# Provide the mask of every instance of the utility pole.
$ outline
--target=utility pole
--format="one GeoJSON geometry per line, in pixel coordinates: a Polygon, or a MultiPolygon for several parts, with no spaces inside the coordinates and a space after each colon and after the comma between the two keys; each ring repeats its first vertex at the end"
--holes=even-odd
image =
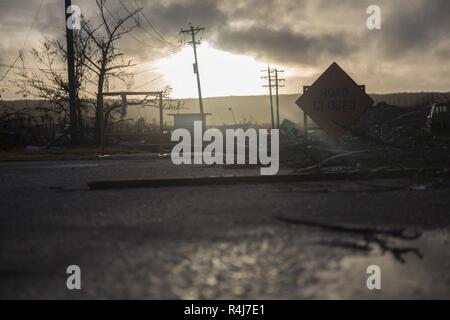
{"type": "MultiPolygon", "coordinates": [[[[308,120],[307,122],[308,117],[305,111],[303,110],[302,109],[303,113],[303,121],[305,137],[305,141],[308,141],[308,120]]],[[[308,89],[309,91],[310,86],[304,86],[303,89],[303,93],[305,93],[308,89]]]]}
{"type": "Polygon", "coordinates": [[[69,92],[69,100],[70,134],[72,146],[78,144],[78,137],[76,109],[76,96],[75,61],[74,44],[73,29],[68,28],[67,22],[71,15],[71,12],[68,10],[71,6],[71,0],[65,0],[65,15],[67,46],[67,58],[68,70],[69,92]]]}
{"type": "Polygon", "coordinates": [[[194,73],[196,74],[197,80],[199,103],[200,112],[202,116],[204,123],[207,119],[205,118],[203,105],[201,88],[200,77],[200,76],[197,53],[197,47],[200,43],[200,41],[197,41],[195,37],[199,32],[204,31],[204,27],[193,27],[191,23],[189,23],[190,28],[189,29],[181,30],[180,33],[183,34],[190,34],[192,41],[187,43],[190,43],[193,47],[195,62],[193,66],[194,73]]]}
{"type": "Polygon", "coordinates": [[[159,151],[160,155],[163,155],[163,141],[164,129],[163,110],[163,92],[161,91],[158,96],[159,100],[159,111],[160,123],[159,146],[159,151]]]}
{"type": "Polygon", "coordinates": [[[274,119],[273,104],[272,85],[272,79],[270,66],[268,66],[267,70],[263,70],[260,72],[267,72],[267,76],[264,76],[260,78],[268,80],[268,85],[263,85],[263,87],[268,87],[269,89],[270,101],[271,119],[272,129],[276,128],[275,127],[274,119]]]}
{"type": "Polygon", "coordinates": [[[263,70],[262,72],[267,72],[267,76],[262,77],[262,79],[267,79],[269,83],[262,87],[268,87],[270,96],[270,102],[272,118],[272,128],[275,128],[275,123],[273,105],[273,99],[272,88],[275,88],[276,102],[276,128],[280,127],[279,104],[279,88],[284,87],[283,83],[285,82],[285,79],[279,79],[279,73],[284,73],[284,70],[272,69],[271,70],[270,65],[267,70],[263,70]]]}
{"type": "Polygon", "coordinates": [[[235,127],[237,124],[234,113],[232,108],[230,106],[229,111],[231,112],[235,127]]]}
{"type": "Polygon", "coordinates": [[[278,77],[278,73],[283,73],[284,71],[285,70],[281,70],[275,69],[275,78],[276,96],[276,106],[277,124],[277,128],[280,128],[279,106],[279,88],[284,87],[284,85],[279,84],[285,82],[285,79],[281,79],[278,77]]]}

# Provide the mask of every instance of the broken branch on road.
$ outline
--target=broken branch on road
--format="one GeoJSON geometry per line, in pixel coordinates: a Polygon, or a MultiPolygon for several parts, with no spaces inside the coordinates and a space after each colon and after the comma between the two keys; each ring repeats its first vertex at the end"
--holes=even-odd
{"type": "Polygon", "coordinates": [[[371,251],[372,247],[371,244],[376,244],[381,250],[383,254],[386,252],[390,252],[396,260],[402,263],[406,262],[403,257],[405,254],[412,253],[422,260],[423,256],[417,248],[409,247],[400,247],[390,244],[390,238],[394,238],[402,240],[416,240],[421,237],[422,232],[417,230],[412,230],[401,228],[396,228],[360,226],[337,224],[332,224],[318,221],[304,220],[280,216],[276,216],[275,219],[288,224],[316,227],[329,231],[346,233],[363,237],[364,243],[362,244],[358,241],[345,241],[321,242],[318,244],[324,244],[332,246],[337,246],[344,247],[356,250],[371,251]]]}

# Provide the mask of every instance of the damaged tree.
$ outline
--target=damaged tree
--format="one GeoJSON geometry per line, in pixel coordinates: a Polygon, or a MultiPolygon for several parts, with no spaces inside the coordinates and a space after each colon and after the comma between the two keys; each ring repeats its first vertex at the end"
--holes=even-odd
{"type": "Polygon", "coordinates": [[[127,84],[127,78],[130,74],[125,74],[125,69],[132,66],[131,60],[125,62],[117,43],[124,35],[129,33],[138,26],[134,18],[141,10],[141,7],[130,12],[124,17],[116,17],[107,9],[105,0],[97,0],[96,2],[100,15],[100,23],[93,28],[89,22],[83,22],[81,32],[86,34],[84,46],[88,48],[92,46],[92,51],[84,51],[85,65],[97,78],[96,86],[95,125],[95,140],[98,145],[101,143],[102,131],[111,113],[120,108],[120,106],[114,106],[105,110],[103,98],[103,94],[106,81],[110,79],[117,79],[127,84]],[[130,20],[135,21],[126,26],[130,20]],[[106,18],[107,13],[111,19],[106,18]]]}
{"type": "MultiPolygon", "coordinates": [[[[100,145],[102,128],[113,115],[121,112],[121,105],[104,106],[103,94],[106,83],[113,79],[117,79],[128,86],[133,74],[124,70],[133,65],[129,59],[126,63],[123,59],[123,54],[118,46],[118,41],[126,34],[132,31],[137,25],[133,20],[135,15],[139,13],[141,9],[137,9],[122,17],[116,17],[107,9],[105,0],[97,0],[96,4],[99,11],[99,22],[95,26],[90,22],[85,20],[81,21],[81,29],[74,36],[76,92],[77,110],[77,126],[79,130],[78,134],[82,136],[83,120],[90,110],[94,112],[94,134],[96,143],[100,145]],[[109,14],[109,19],[105,16],[109,14]]],[[[41,48],[31,50],[33,57],[38,66],[36,72],[29,72],[25,71],[18,73],[20,77],[16,84],[24,96],[30,96],[47,101],[56,106],[63,119],[68,119],[69,85],[64,72],[56,66],[65,65],[67,60],[67,48],[60,42],[46,38],[41,48]]]]}
{"type": "MultiPolygon", "coordinates": [[[[22,72],[18,73],[19,78],[15,83],[18,87],[21,94],[25,97],[31,96],[50,103],[61,121],[61,126],[68,127],[69,110],[68,106],[69,94],[69,85],[63,71],[56,67],[66,62],[67,58],[67,52],[63,46],[58,42],[47,38],[38,49],[33,49],[31,53],[35,62],[39,66],[38,70],[30,72],[24,69],[22,72]]],[[[89,78],[90,74],[83,61],[85,54],[81,52],[87,49],[82,47],[80,37],[82,36],[78,34],[75,41],[76,63],[75,81],[76,85],[76,117],[78,132],[77,131],[78,138],[82,138],[83,134],[83,115],[87,113],[89,104],[89,93],[85,85],[89,78]]]]}

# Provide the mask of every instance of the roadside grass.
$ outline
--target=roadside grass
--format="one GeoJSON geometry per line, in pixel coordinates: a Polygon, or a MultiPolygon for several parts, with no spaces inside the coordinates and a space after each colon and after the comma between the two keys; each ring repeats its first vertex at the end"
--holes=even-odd
{"type": "MultiPolygon", "coordinates": [[[[14,149],[7,151],[0,151],[0,161],[12,161],[35,160],[65,160],[74,159],[93,158],[102,154],[101,148],[97,147],[74,147],[72,148],[56,148],[39,151],[32,151],[21,148],[14,149]]],[[[110,146],[105,149],[105,154],[134,154],[145,153],[146,151],[136,149],[128,147],[118,146],[110,146]]]]}

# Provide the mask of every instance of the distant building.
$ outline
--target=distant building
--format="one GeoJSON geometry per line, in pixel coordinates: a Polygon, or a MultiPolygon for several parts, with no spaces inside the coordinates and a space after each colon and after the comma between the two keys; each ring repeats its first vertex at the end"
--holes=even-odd
{"type": "Polygon", "coordinates": [[[174,129],[178,129],[181,128],[186,129],[192,133],[193,133],[194,129],[194,121],[204,121],[202,122],[206,123],[206,117],[212,114],[208,113],[205,113],[202,117],[202,114],[198,113],[182,113],[178,114],[171,114],[169,115],[174,117],[174,129]]]}

